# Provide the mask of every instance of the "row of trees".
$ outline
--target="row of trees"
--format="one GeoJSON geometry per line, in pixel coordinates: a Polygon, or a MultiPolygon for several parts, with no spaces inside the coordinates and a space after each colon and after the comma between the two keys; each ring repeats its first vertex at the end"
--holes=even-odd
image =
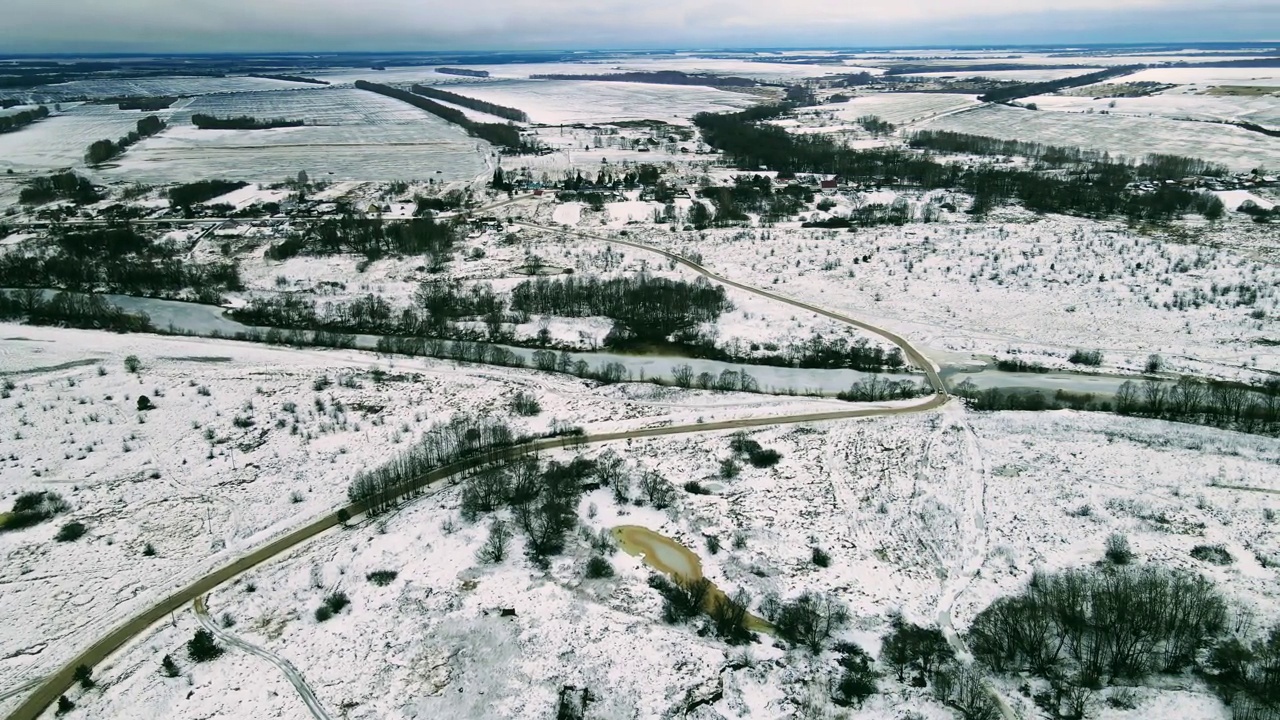
{"type": "Polygon", "coordinates": [[[361,505],[373,514],[392,509],[403,497],[419,490],[428,482],[428,473],[459,462],[474,461],[477,465],[497,451],[512,447],[522,441],[503,421],[493,418],[458,414],[447,421],[433,424],[408,451],[375,469],[358,473],[348,487],[348,498],[352,504],[361,505]]]}
{"type": "Polygon", "coordinates": [[[115,141],[109,140],[99,140],[90,145],[85,156],[86,163],[93,165],[103,163],[123,153],[128,148],[142,139],[157,134],[166,127],[166,123],[157,116],[151,115],[137,121],[135,130],[115,141]]]}
{"type": "Polygon", "coordinates": [[[529,122],[529,116],[521,110],[492,103],[447,91],[431,86],[416,84],[411,87],[413,93],[434,99],[465,107],[516,122],[529,122]]]}
{"type": "MultiPolygon", "coordinates": [[[[1048,145],[1042,143],[1005,139],[941,130],[921,130],[912,134],[908,142],[910,147],[949,153],[994,156],[1023,156],[1054,167],[1095,163],[1112,164],[1123,162],[1107,153],[1079,148],[1048,145]]],[[[1229,170],[1224,166],[1195,158],[1166,154],[1150,154],[1141,162],[1131,163],[1130,166],[1137,177],[1155,180],[1180,179],[1189,176],[1225,176],[1229,170]]]]}
{"type": "Polygon", "coordinates": [[[285,74],[250,74],[249,77],[299,83],[315,84],[320,85],[331,85],[328,81],[308,77],[285,74]]]}
{"type": "Polygon", "coordinates": [[[292,120],[280,118],[261,120],[248,115],[225,118],[221,118],[211,115],[197,113],[191,116],[192,123],[199,129],[232,130],[259,130],[279,128],[301,127],[305,125],[304,120],[292,120]]]}
{"type": "Polygon", "coordinates": [[[720,314],[732,308],[723,287],[699,278],[693,283],[641,274],[637,276],[604,279],[593,277],[540,278],[522,283],[512,291],[511,308],[522,312],[570,317],[604,316],[614,320],[615,325],[608,342],[622,344],[627,342],[662,343],[679,331],[689,329],[705,322],[714,322],[720,314]]]}
{"type": "Polygon", "coordinates": [[[516,126],[497,123],[478,123],[471,120],[460,110],[448,107],[411,92],[358,79],[354,84],[356,88],[376,93],[405,102],[435,115],[466,130],[470,134],[514,152],[526,152],[537,149],[525,141],[516,126]]]}
{"type": "Polygon", "coordinates": [[[983,166],[970,168],[957,163],[944,163],[920,154],[894,148],[855,150],[818,134],[794,135],[779,126],[759,122],[782,116],[790,110],[783,104],[724,114],[701,113],[694,118],[706,142],[720,150],[742,168],[765,167],[785,173],[807,172],[839,175],[845,179],[870,184],[961,190],[975,197],[972,212],[980,214],[1014,199],[1030,210],[1096,217],[1123,215],[1135,220],[1164,221],[1191,211],[1220,213],[1221,203],[1181,187],[1163,186],[1149,194],[1128,189],[1138,178],[1134,168],[1122,163],[1097,163],[1062,174],[1050,174],[1014,168],[983,166]]]}
{"type": "Polygon", "coordinates": [[[1114,409],[1118,414],[1151,417],[1175,421],[1234,428],[1248,432],[1280,435],[1280,379],[1270,378],[1264,383],[1253,388],[1238,383],[1212,380],[1205,382],[1184,375],[1175,384],[1151,379],[1138,383],[1127,381],[1118,388],[1114,398],[1114,409]]]}
{"type": "Polygon", "coordinates": [[[216,179],[198,181],[191,183],[176,185],[170,188],[167,193],[171,206],[177,208],[189,208],[195,205],[206,202],[246,186],[249,183],[242,181],[232,181],[216,179]]]}
{"type": "Polygon", "coordinates": [[[442,74],[461,76],[467,77],[486,78],[490,76],[489,71],[460,68],[446,67],[436,67],[435,72],[442,74]]]}
{"type": "Polygon", "coordinates": [[[1118,66],[1095,72],[1074,76],[1056,80],[1021,84],[990,91],[980,96],[979,100],[986,102],[1007,102],[1021,98],[1052,93],[1065,89],[1099,83],[1112,78],[1131,74],[1142,66],[1118,66]]]}
{"type": "Polygon", "coordinates": [[[24,320],[32,324],[111,330],[121,332],[148,332],[154,329],[146,313],[128,312],[108,302],[100,295],[69,292],[51,293],[33,289],[0,291],[0,320],[24,320]]]}
{"type": "Polygon", "coordinates": [[[8,115],[0,115],[0,134],[16,131],[41,119],[48,117],[49,111],[47,107],[42,105],[35,108],[8,115]]]}

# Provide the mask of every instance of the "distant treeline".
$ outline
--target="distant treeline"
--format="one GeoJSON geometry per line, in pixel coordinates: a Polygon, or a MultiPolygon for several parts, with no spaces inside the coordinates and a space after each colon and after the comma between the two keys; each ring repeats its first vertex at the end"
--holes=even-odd
{"type": "Polygon", "coordinates": [[[980,215],[1005,202],[1015,200],[1031,211],[1094,217],[1122,215],[1134,221],[1169,221],[1191,211],[1221,216],[1221,200],[1177,186],[1163,186],[1150,193],[1132,192],[1127,187],[1139,177],[1128,164],[1098,162],[1065,174],[1050,174],[1023,169],[994,166],[967,167],[956,163],[944,163],[927,156],[897,148],[854,149],[817,134],[795,135],[780,127],[760,121],[784,116],[791,108],[774,104],[726,114],[700,113],[693,118],[705,142],[722,151],[737,167],[754,170],[763,167],[783,173],[816,173],[837,175],[849,181],[880,185],[960,190],[975,198],[971,213],[980,215]]]}
{"type": "Polygon", "coordinates": [[[34,109],[22,111],[10,115],[0,116],[0,134],[17,131],[41,119],[48,117],[49,111],[47,107],[40,106],[34,109]]]}
{"type": "Polygon", "coordinates": [[[60,292],[46,299],[44,290],[22,290],[0,291],[0,320],[25,320],[32,325],[56,325],[68,327],[113,330],[120,332],[146,332],[154,330],[146,313],[129,313],[107,302],[101,295],[66,292],[60,292]]]}
{"type": "MultiPolygon", "coordinates": [[[[911,148],[936,150],[949,153],[991,156],[1024,156],[1055,167],[1093,163],[1116,163],[1121,161],[1107,153],[1072,147],[1055,146],[1017,140],[1007,140],[991,137],[946,131],[925,130],[912,133],[908,143],[911,148]]],[[[1173,155],[1153,154],[1146,157],[1144,161],[1130,166],[1139,177],[1156,180],[1179,179],[1189,176],[1224,176],[1229,172],[1225,166],[1194,158],[1173,155]]]]}
{"type": "Polygon", "coordinates": [[[492,103],[446,91],[430,86],[415,84],[412,88],[413,93],[465,107],[509,120],[520,122],[529,122],[529,116],[521,110],[492,103]]]}
{"type": "Polygon", "coordinates": [[[1064,89],[1089,85],[1132,73],[1144,67],[1139,65],[1132,66],[1118,66],[1087,74],[1051,81],[1029,83],[993,90],[978,97],[985,102],[1007,102],[1021,98],[1051,93],[1064,89]]]}
{"type": "Polygon", "coordinates": [[[534,148],[521,138],[518,128],[512,125],[492,123],[477,123],[471,120],[461,111],[445,106],[414,93],[384,85],[358,80],[353,84],[356,88],[376,93],[402,101],[438,116],[447,121],[463,128],[470,134],[496,145],[515,152],[525,152],[534,148]]]}
{"type": "Polygon", "coordinates": [[[35,178],[29,181],[19,194],[19,202],[23,204],[43,204],[59,200],[70,200],[77,204],[89,204],[97,202],[102,199],[102,195],[97,191],[89,180],[71,172],[65,172],[43,177],[35,178]]]}
{"type": "Polygon", "coordinates": [[[56,288],[81,291],[99,291],[151,297],[186,297],[216,304],[222,299],[218,291],[242,289],[235,263],[201,265],[187,260],[183,251],[171,245],[153,242],[128,223],[99,227],[54,230],[49,246],[37,253],[11,252],[0,256],[0,286],[23,288],[56,288]]]}
{"type": "Polygon", "coordinates": [[[194,114],[191,118],[193,124],[200,129],[233,130],[261,130],[279,128],[300,127],[305,125],[305,121],[280,118],[262,120],[249,116],[241,116],[226,118],[219,118],[215,116],[203,114],[194,114]]]}
{"type": "Polygon", "coordinates": [[[759,84],[755,81],[747,78],[730,76],[717,76],[705,74],[692,74],[672,70],[670,71],[630,72],[604,74],[531,74],[531,79],[597,81],[640,83],[672,85],[684,85],[722,87],[753,87],[759,84]]]}
{"type": "Polygon", "coordinates": [[[953,74],[1004,71],[1081,69],[1081,64],[1029,64],[1007,63],[963,64],[942,65],[922,63],[908,63],[892,66],[885,71],[885,75],[914,75],[924,73],[944,73],[953,74]]]}
{"type": "Polygon", "coordinates": [[[301,76],[282,74],[250,74],[249,77],[289,82],[315,84],[320,85],[329,85],[331,84],[327,81],[301,76]]]}
{"type": "Polygon", "coordinates": [[[128,148],[143,138],[157,134],[167,126],[159,117],[152,115],[138,120],[134,131],[116,141],[106,140],[101,140],[94,143],[89,147],[85,157],[87,163],[93,165],[105,162],[123,153],[128,148]]]}
{"type": "Polygon", "coordinates": [[[487,71],[459,68],[443,67],[436,67],[435,72],[442,74],[481,78],[485,78],[490,77],[490,73],[487,71]]]}
{"type": "Polygon", "coordinates": [[[92,101],[97,104],[115,104],[121,110],[157,111],[167,109],[175,102],[181,98],[177,96],[119,96],[110,98],[104,98],[92,101]]]}

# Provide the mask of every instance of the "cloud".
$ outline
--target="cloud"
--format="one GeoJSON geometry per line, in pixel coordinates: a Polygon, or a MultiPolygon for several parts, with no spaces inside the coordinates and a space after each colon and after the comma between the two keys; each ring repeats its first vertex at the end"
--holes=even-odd
{"type": "Polygon", "coordinates": [[[1261,27],[1280,28],[1280,4],[1264,0],[1062,0],[1053,5],[1023,0],[899,0],[876,2],[849,0],[472,0],[446,3],[439,0],[227,0],[190,2],[177,0],[6,0],[0,47],[17,52],[127,50],[149,51],[360,50],[415,50],[787,45],[879,46],[937,42],[995,43],[1186,40],[1252,40],[1261,27]]]}

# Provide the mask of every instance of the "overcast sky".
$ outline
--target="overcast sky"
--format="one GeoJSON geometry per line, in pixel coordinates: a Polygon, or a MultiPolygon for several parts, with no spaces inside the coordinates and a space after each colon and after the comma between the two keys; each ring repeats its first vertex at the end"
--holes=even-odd
{"type": "Polygon", "coordinates": [[[0,52],[184,51],[276,51],[662,48],[774,46],[883,46],[892,45],[1275,40],[1280,33],[1280,0],[776,0],[272,0],[4,0],[0,5],[0,52]]]}

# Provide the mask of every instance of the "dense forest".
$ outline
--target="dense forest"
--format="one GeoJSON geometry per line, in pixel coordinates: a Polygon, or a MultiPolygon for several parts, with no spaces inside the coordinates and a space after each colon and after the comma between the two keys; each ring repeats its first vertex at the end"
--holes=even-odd
{"type": "Polygon", "coordinates": [[[49,113],[48,108],[42,105],[30,110],[25,110],[13,114],[0,116],[0,134],[17,131],[41,119],[48,117],[49,113]]]}
{"type": "Polygon", "coordinates": [[[348,214],[309,225],[296,231],[283,241],[268,250],[268,256],[279,260],[301,254],[328,255],[342,253],[360,254],[371,260],[390,254],[429,256],[432,271],[439,271],[448,260],[454,244],[458,237],[457,229],[450,223],[437,223],[428,212],[425,216],[405,221],[385,222],[379,217],[362,217],[348,214]]]}
{"type": "Polygon", "coordinates": [[[221,290],[237,290],[242,288],[235,263],[203,265],[189,262],[182,248],[154,242],[128,223],[98,227],[62,228],[53,230],[49,247],[38,253],[12,252],[0,256],[0,286],[22,288],[59,288],[78,291],[107,292],[142,296],[194,298],[215,304],[221,301],[221,290]]]}
{"type": "Polygon", "coordinates": [[[214,180],[206,180],[191,183],[173,186],[167,192],[172,208],[187,208],[221,196],[238,189],[247,186],[248,182],[240,181],[214,180]]]}
{"type": "Polygon", "coordinates": [[[192,115],[191,120],[194,125],[200,129],[231,130],[261,130],[279,128],[301,127],[305,125],[305,121],[280,118],[262,120],[249,116],[242,116],[226,118],[220,118],[210,115],[196,113],[192,115]]]}
{"type": "Polygon", "coordinates": [[[738,167],[756,169],[763,167],[783,173],[807,172],[838,175],[850,181],[876,185],[962,190],[975,198],[971,213],[982,214],[1007,201],[1017,201],[1034,212],[1054,212],[1095,218],[1122,215],[1132,220],[1169,221],[1191,211],[1220,217],[1221,203],[1216,197],[1177,186],[1163,186],[1152,193],[1130,192],[1129,185],[1140,178],[1129,164],[1097,162],[1057,174],[994,166],[969,167],[894,148],[852,149],[821,135],[793,135],[782,128],[759,121],[780,117],[790,110],[784,105],[755,107],[741,112],[722,114],[700,113],[693,118],[707,143],[724,152],[738,167]]]}
{"type": "Polygon", "coordinates": [[[89,180],[72,172],[64,172],[48,176],[35,178],[27,182],[25,187],[19,192],[19,202],[23,204],[43,204],[60,200],[68,200],[78,204],[90,204],[100,201],[103,197],[89,180]]]}
{"type": "Polygon", "coordinates": [[[686,85],[720,87],[753,87],[759,84],[754,80],[746,78],[730,76],[719,76],[704,74],[691,74],[679,71],[652,71],[648,72],[627,72],[603,74],[532,74],[531,79],[623,82],[673,85],[686,85]]]}
{"type": "Polygon", "coordinates": [[[147,332],[154,329],[145,313],[129,313],[109,303],[100,295],[66,292],[50,293],[36,289],[0,291],[0,320],[23,320],[34,325],[55,325],[67,327],[102,329],[124,332],[147,332]]]}
{"type": "Polygon", "coordinates": [[[1051,81],[1021,84],[990,91],[978,98],[985,102],[1007,102],[1021,98],[1052,93],[1064,89],[1094,84],[1116,77],[1127,75],[1139,70],[1143,66],[1117,66],[1095,72],[1051,81]]]}
{"type": "Polygon", "coordinates": [[[412,88],[412,92],[419,95],[465,107],[516,122],[530,122],[527,114],[520,110],[453,93],[430,86],[415,84],[412,88]]]}
{"type": "Polygon", "coordinates": [[[486,78],[490,77],[489,71],[447,67],[436,67],[435,72],[442,74],[480,78],[486,78]]]}
{"type": "Polygon", "coordinates": [[[485,140],[493,144],[515,152],[531,151],[535,148],[523,140],[517,127],[506,124],[473,122],[461,111],[451,108],[410,92],[384,85],[358,80],[354,83],[356,88],[395,98],[438,116],[447,121],[463,128],[470,134],[485,140]]]}
{"type": "Polygon", "coordinates": [[[606,339],[606,345],[663,343],[679,331],[691,329],[704,322],[714,322],[722,313],[732,309],[723,286],[712,284],[701,278],[691,283],[643,275],[605,279],[592,277],[541,278],[520,283],[512,292],[511,308],[520,312],[567,317],[604,316],[616,323],[606,339]]]}
{"type": "Polygon", "coordinates": [[[166,124],[157,116],[151,115],[137,121],[136,130],[116,141],[106,140],[99,140],[90,145],[86,153],[85,159],[88,164],[93,165],[103,163],[120,155],[128,148],[142,139],[157,134],[165,128],[166,124]]]}
{"type": "MultiPolygon", "coordinates": [[[[947,153],[993,156],[1023,156],[1054,167],[1095,163],[1112,164],[1124,162],[1108,153],[1073,147],[1066,147],[947,131],[923,130],[911,134],[907,142],[911,148],[934,150],[947,153]]],[[[1129,164],[1138,178],[1156,180],[1179,180],[1188,176],[1224,176],[1229,172],[1225,166],[1194,158],[1162,154],[1151,154],[1141,162],[1129,164]]]]}
{"type": "Polygon", "coordinates": [[[249,77],[290,82],[323,85],[331,85],[328,81],[312,78],[294,75],[282,74],[250,74],[249,77]]]}
{"type": "MultiPolygon", "coordinates": [[[[999,673],[1027,673],[1048,681],[1048,688],[1033,697],[1036,704],[1054,718],[1082,718],[1096,700],[1096,693],[1106,685],[1127,686],[1154,675],[1174,675],[1191,670],[1206,681],[1230,707],[1235,720],[1274,720],[1280,694],[1280,627],[1274,627],[1250,641],[1252,627],[1205,576],[1151,565],[1132,566],[1133,554],[1124,536],[1114,534],[1107,542],[1105,560],[1099,566],[1053,573],[1038,573],[1021,594],[996,600],[973,620],[968,636],[975,658],[999,673]]],[[[1191,551],[1192,558],[1228,564],[1234,561],[1224,546],[1201,545],[1191,551]]]]}

